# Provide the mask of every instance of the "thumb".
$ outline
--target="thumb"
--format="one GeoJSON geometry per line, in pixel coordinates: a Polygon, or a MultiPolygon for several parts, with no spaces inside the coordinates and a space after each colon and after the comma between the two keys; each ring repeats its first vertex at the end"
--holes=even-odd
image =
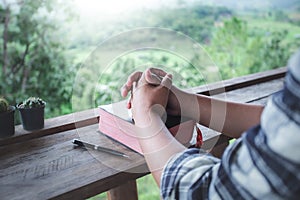
{"type": "Polygon", "coordinates": [[[172,75],[170,74],[166,74],[168,75],[164,76],[161,82],[161,85],[169,89],[171,88],[172,84],[172,75]]]}

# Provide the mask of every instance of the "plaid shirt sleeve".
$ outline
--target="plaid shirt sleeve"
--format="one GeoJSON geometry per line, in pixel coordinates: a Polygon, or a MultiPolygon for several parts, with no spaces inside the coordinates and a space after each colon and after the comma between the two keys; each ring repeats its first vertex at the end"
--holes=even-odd
{"type": "Polygon", "coordinates": [[[262,115],[260,125],[252,128],[243,134],[242,137],[226,149],[221,160],[218,159],[197,149],[189,149],[172,157],[166,165],[162,176],[161,185],[161,195],[163,199],[189,200],[204,199],[297,199],[300,197],[300,88],[300,51],[289,60],[289,69],[285,79],[285,85],[283,90],[273,95],[266,106],[262,115]]]}

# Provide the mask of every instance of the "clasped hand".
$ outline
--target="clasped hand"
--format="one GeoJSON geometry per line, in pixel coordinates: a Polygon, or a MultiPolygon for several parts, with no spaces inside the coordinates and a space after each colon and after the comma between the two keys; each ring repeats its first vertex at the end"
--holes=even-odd
{"type": "Polygon", "coordinates": [[[135,72],[129,76],[127,82],[123,86],[121,90],[122,97],[126,97],[130,91],[131,92],[131,96],[127,104],[127,107],[132,109],[133,117],[136,125],[142,127],[146,127],[150,125],[151,121],[151,116],[156,115],[162,116],[166,111],[170,90],[172,86],[172,75],[165,72],[159,69],[150,68],[143,72],[135,72]]]}

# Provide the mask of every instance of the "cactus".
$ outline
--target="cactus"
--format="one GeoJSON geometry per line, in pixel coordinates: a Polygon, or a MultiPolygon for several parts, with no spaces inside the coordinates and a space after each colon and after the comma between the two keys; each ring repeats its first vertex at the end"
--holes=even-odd
{"type": "Polygon", "coordinates": [[[19,107],[17,108],[23,108],[21,109],[28,108],[35,108],[42,107],[46,105],[46,102],[41,99],[42,98],[36,97],[29,97],[29,98],[25,100],[17,106],[19,107]]]}
{"type": "Polygon", "coordinates": [[[9,105],[7,101],[3,98],[0,98],[0,113],[3,113],[9,110],[9,105]]]}

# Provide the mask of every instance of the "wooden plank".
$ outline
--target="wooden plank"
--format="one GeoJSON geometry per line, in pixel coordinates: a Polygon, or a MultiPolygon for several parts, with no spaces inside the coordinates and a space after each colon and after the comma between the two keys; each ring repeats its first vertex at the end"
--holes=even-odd
{"type": "Polygon", "coordinates": [[[124,200],[122,199],[138,200],[138,196],[137,189],[136,181],[129,181],[124,184],[108,191],[107,196],[108,196],[108,200],[124,200]]]}
{"type": "Polygon", "coordinates": [[[283,89],[284,79],[285,78],[280,78],[269,81],[257,84],[237,89],[221,94],[214,95],[213,97],[216,98],[228,101],[240,102],[244,103],[248,103],[252,102],[253,103],[257,100],[265,98],[270,96],[280,90],[283,89]]]}
{"type": "Polygon", "coordinates": [[[49,135],[59,133],[65,131],[74,129],[94,124],[98,123],[99,119],[98,109],[97,108],[75,113],[70,114],[57,117],[45,120],[45,125],[43,129],[32,131],[27,131],[23,129],[22,125],[20,125],[16,126],[14,135],[8,138],[1,138],[0,141],[0,146],[2,146],[24,141],[49,135]]]}
{"type": "MultiPolygon", "coordinates": [[[[120,173],[115,176],[100,180],[85,186],[86,187],[79,188],[71,191],[52,198],[51,199],[61,200],[70,199],[85,199],[91,197],[109,190],[113,188],[116,188],[123,184],[124,184],[129,181],[134,181],[139,178],[147,174],[129,173],[120,173]]],[[[126,196],[126,193],[125,195],[122,196],[126,196]]]]}
{"type": "Polygon", "coordinates": [[[226,92],[245,87],[265,82],[284,77],[286,73],[287,69],[286,67],[282,67],[277,69],[265,71],[266,72],[261,72],[248,75],[234,78],[227,80],[222,81],[215,83],[205,85],[188,89],[185,90],[192,93],[202,94],[210,96],[226,92]]]}
{"type": "Polygon", "coordinates": [[[25,142],[0,147],[0,189],[1,199],[44,199],[55,198],[59,199],[72,198],[76,197],[82,199],[92,196],[123,184],[130,180],[134,180],[144,175],[149,173],[144,160],[142,156],[111,140],[102,134],[97,132],[97,124],[57,134],[30,140],[25,142]],[[75,148],[71,142],[75,138],[79,138],[102,146],[116,149],[125,153],[130,156],[130,159],[120,157],[116,157],[106,153],[79,148],[75,148]]]}

